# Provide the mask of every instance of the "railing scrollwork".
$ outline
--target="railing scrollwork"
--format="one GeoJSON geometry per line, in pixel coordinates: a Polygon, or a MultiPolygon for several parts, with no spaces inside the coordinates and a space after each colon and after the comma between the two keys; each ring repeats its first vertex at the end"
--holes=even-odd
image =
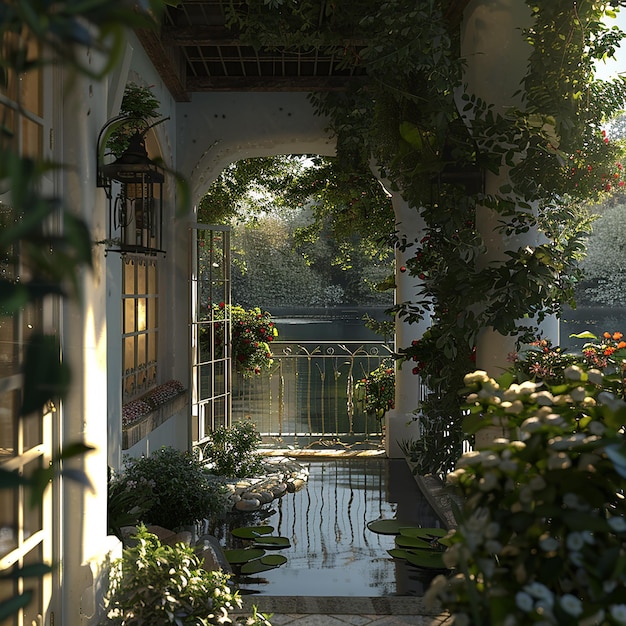
{"type": "Polygon", "coordinates": [[[366,412],[364,405],[355,395],[356,383],[377,367],[386,358],[393,355],[393,346],[382,342],[289,342],[277,341],[272,344],[274,361],[270,371],[252,379],[235,378],[233,392],[233,420],[251,418],[264,438],[301,446],[305,440],[329,440],[342,441],[367,440],[378,441],[381,436],[381,425],[376,417],[366,412]]]}

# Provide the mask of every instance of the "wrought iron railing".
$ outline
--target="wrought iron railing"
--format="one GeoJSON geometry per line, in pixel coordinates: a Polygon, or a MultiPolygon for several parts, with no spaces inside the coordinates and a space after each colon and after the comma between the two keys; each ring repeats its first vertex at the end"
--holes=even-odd
{"type": "Polygon", "coordinates": [[[300,341],[296,342],[273,342],[274,361],[270,371],[250,379],[234,376],[232,397],[232,416],[234,420],[251,419],[265,440],[298,446],[308,445],[318,441],[351,444],[360,441],[381,441],[381,424],[375,415],[366,411],[363,395],[357,392],[358,381],[379,366],[383,360],[392,356],[393,346],[383,342],[322,342],[300,341]]]}

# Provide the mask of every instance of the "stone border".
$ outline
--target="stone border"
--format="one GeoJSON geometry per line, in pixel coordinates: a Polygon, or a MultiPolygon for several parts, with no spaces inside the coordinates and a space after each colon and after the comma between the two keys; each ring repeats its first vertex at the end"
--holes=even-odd
{"type": "Polygon", "coordinates": [[[452,489],[448,486],[438,477],[431,474],[425,475],[415,474],[413,471],[415,465],[407,460],[408,465],[420,490],[424,495],[430,505],[441,520],[448,531],[458,526],[452,509],[456,505],[460,507],[461,501],[460,497],[455,494],[452,489]]]}
{"type": "Polygon", "coordinates": [[[227,480],[224,484],[230,492],[230,500],[234,510],[242,512],[251,512],[256,511],[275,500],[281,498],[288,493],[294,493],[302,489],[308,480],[308,470],[302,466],[293,458],[286,455],[278,457],[266,458],[263,461],[265,473],[262,477],[227,480]]]}

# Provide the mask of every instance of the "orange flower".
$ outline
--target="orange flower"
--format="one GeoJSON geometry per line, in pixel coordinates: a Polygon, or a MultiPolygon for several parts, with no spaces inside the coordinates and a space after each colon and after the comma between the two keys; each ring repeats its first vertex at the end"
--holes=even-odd
{"type": "Polygon", "coordinates": [[[609,339],[611,338],[611,334],[608,332],[604,332],[603,335],[604,338],[609,339]]]}
{"type": "Polygon", "coordinates": [[[626,348],[626,342],[624,341],[622,341],[617,344],[617,349],[621,349],[626,348]]]}
{"type": "Polygon", "coordinates": [[[614,332],[612,338],[617,341],[621,339],[622,339],[623,335],[621,332],[614,332]]]}
{"type": "Polygon", "coordinates": [[[616,348],[610,346],[606,348],[605,349],[603,353],[604,355],[609,356],[614,352],[615,352],[616,348]]]}

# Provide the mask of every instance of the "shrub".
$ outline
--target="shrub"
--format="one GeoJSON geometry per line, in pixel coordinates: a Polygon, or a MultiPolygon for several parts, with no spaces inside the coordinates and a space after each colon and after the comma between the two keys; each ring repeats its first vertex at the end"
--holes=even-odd
{"type": "Polygon", "coordinates": [[[508,438],[496,439],[491,446],[464,455],[448,479],[457,486],[464,499],[457,530],[444,557],[446,565],[457,570],[451,578],[436,577],[427,594],[427,600],[438,599],[455,617],[455,624],[491,625],[540,624],[626,624],[626,502],[623,497],[626,487],[626,448],[623,425],[626,421],[626,403],[605,388],[613,384],[599,370],[571,364],[563,370],[563,382],[557,385],[531,381],[511,383],[510,374],[497,381],[479,371],[466,376],[468,419],[465,424],[471,431],[496,426],[508,433],[508,438]]]}
{"type": "Polygon", "coordinates": [[[126,492],[132,492],[139,486],[151,488],[151,494],[146,497],[148,501],[140,521],[162,526],[174,530],[220,514],[225,510],[226,491],[223,486],[211,480],[198,459],[188,452],[182,452],[170,447],[163,447],[147,457],[126,459],[123,475],[114,481],[110,494],[119,498],[126,492]]]}
{"type": "Polygon", "coordinates": [[[117,476],[110,471],[108,483],[108,534],[113,534],[123,541],[124,537],[121,529],[125,526],[135,526],[147,518],[147,514],[154,505],[154,489],[157,483],[152,479],[142,477],[138,480],[127,480],[122,476],[117,476]]]}
{"type": "Polygon", "coordinates": [[[403,440],[398,444],[404,455],[412,464],[414,473],[423,476],[431,474],[438,476],[443,480],[455,467],[469,439],[459,426],[459,420],[454,420],[445,415],[429,417],[421,413],[414,419],[418,420],[419,428],[419,437],[403,440]]]}
{"type": "Polygon", "coordinates": [[[379,366],[362,379],[356,383],[356,387],[357,397],[363,399],[366,411],[374,415],[378,420],[382,420],[387,411],[394,408],[395,398],[395,373],[394,364],[392,359],[384,359],[379,366]]]}
{"type": "MultiPolygon", "coordinates": [[[[162,545],[157,537],[141,526],[135,537],[135,545],[124,549],[122,557],[113,563],[110,578],[110,587],[105,599],[106,620],[100,623],[121,626],[138,626],[142,625],[159,626],[169,624],[184,626],[233,623],[229,616],[229,611],[242,606],[239,596],[228,584],[229,576],[221,571],[205,571],[200,564],[200,559],[192,548],[182,543],[172,546],[162,545]]],[[[252,617],[238,617],[235,623],[243,623],[249,626],[271,626],[268,620],[255,611],[252,617]]]]}
{"type": "MultiPolygon", "coordinates": [[[[271,319],[270,313],[261,311],[258,307],[247,310],[238,305],[227,305],[221,303],[213,306],[213,319],[224,319],[225,310],[229,309],[231,320],[231,350],[233,366],[245,377],[257,375],[270,368],[273,362],[273,356],[271,351],[270,344],[278,335],[278,331],[271,319]]],[[[206,329],[201,328],[200,342],[210,341],[210,336],[206,329]]],[[[226,339],[217,332],[215,340],[218,345],[222,345],[226,339]]]]}
{"type": "Polygon", "coordinates": [[[235,423],[229,428],[222,427],[215,430],[210,434],[207,442],[203,445],[202,452],[204,460],[211,472],[221,476],[240,478],[257,476],[263,472],[263,467],[260,456],[256,451],[261,438],[253,423],[249,421],[241,421],[235,423]]]}

